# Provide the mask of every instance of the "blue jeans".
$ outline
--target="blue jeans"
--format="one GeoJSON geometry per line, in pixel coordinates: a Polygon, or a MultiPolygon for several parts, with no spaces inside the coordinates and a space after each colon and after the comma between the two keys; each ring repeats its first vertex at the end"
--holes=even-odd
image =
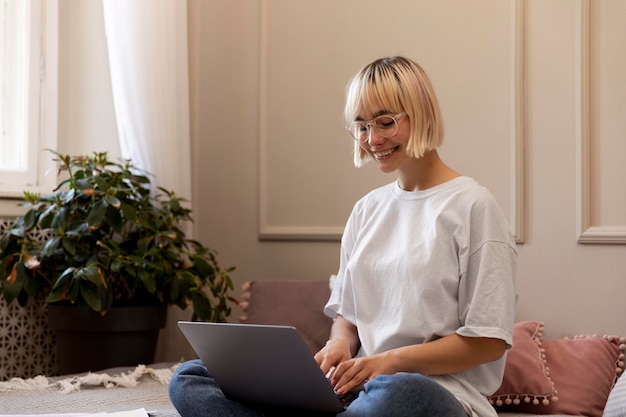
{"type": "MultiPolygon", "coordinates": [[[[388,416],[399,417],[468,417],[467,413],[457,399],[448,391],[439,384],[421,374],[409,373],[399,373],[392,375],[382,375],[368,382],[358,398],[344,411],[336,415],[340,417],[384,417],[388,416]]],[[[175,371],[169,386],[169,396],[175,407],[182,417],[266,417],[273,416],[328,417],[332,414],[301,410],[291,410],[255,404],[244,404],[230,400],[223,393],[207,369],[200,360],[193,360],[184,363],[175,371]]]]}

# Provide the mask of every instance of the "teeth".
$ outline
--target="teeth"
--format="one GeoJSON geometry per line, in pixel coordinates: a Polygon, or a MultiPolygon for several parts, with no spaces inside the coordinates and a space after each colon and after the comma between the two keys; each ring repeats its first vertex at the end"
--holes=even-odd
{"type": "Polygon", "coordinates": [[[395,151],[395,148],[393,148],[386,151],[380,152],[375,153],[375,156],[379,158],[387,156],[391,154],[395,151]]]}

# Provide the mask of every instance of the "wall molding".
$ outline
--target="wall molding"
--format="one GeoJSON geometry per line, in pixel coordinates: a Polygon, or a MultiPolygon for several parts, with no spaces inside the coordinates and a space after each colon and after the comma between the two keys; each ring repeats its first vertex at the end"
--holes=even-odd
{"type": "Polygon", "coordinates": [[[576,15],[576,76],[575,107],[577,120],[576,129],[576,161],[577,179],[576,183],[577,217],[577,225],[576,230],[578,243],[599,244],[626,244],[626,226],[592,226],[591,193],[591,159],[590,154],[591,148],[590,125],[590,12],[591,0],[578,0],[576,15]]]}
{"type": "Polygon", "coordinates": [[[268,222],[269,214],[268,179],[268,150],[269,140],[267,132],[268,128],[267,124],[268,70],[269,36],[269,14],[270,0],[262,0],[260,10],[261,15],[260,34],[260,64],[259,119],[259,180],[258,184],[259,194],[259,229],[258,236],[259,240],[272,241],[340,241],[344,226],[320,226],[298,225],[289,226],[279,225],[273,225],[268,222]]]}
{"type": "MultiPolygon", "coordinates": [[[[510,67],[510,99],[508,104],[510,109],[511,121],[509,132],[510,151],[509,155],[510,167],[510,224],[517,243],[523,243],[525,236],[525,107],[526,102],[524,68],[525,64],[524,49],[524,26],[525,22],[523,0],[515,0],[510,3],[511,34],[510,67]]],[[[258,184],[259,194],[259,229],[258,236],[259,240],[300,241],[340,241],[344,226],[322,225],[318,226],[302,225],[274,225],[269,223],[268,169],[268,150],[269,140],[267,132],[268,126],[267,116],[268,78],[269,28],[268,30],[270,0],[261,0],[261,7],[259,120],[259,180],[258,184]]]]}
{"type": "Polygon", "coordinates": [[[525,102],[526,104],[524,69],[525,60],[524,11],[522,0],[515,0],[511,6],[511,26],[512,30],[511,39],[511,101],[510,105],[511,119],[510,147],[511,151],[510,161],[511,165],[511,207],[510,220],[516,243],[524,243],[525,233],[525,170],[525,102]]]}

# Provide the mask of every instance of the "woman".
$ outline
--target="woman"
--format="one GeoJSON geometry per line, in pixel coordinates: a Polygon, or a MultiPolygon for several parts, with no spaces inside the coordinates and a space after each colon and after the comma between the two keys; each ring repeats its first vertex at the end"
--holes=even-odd
{"type": "Polygon", "coordinates": [[[391,57],[377,60],[363,68],[349,84],[345,109],[348,129],[355,140],[355,166],[374,160],[383,172],[396,172],[397,180],[368,194],[356,204],[348,220],[342,240],[339,274],[324,312],[335,319],[329,342],[315,357],[324,372],[331,372],[330,380],[338,394],[345,394],[366,383],[364,391],[344,414],[348,415],[439,416],[496,416],[485,397],[497,390],[502,380],[506,349],[511,346],[516,297],[515,280],[516,246],[506,222],[492,196],[472,179],[461,175],[443,163],[436,150],[443,140],[443,128],[439,106],[430,81],[419,65],[403,57],[391,57]],[[391,411],[401,405],[401,410],[391,411]]]}
{"type": "MultiPolygon", "coordinates": [[[[443,163],[436,150],[443,140],[443,129],[438,102],[426,74],[416,63],[402,56],[378,59],[363,68],[349,84],[345,109],[348,130],[355,140],[355,165],[360,166],[370,160],[375,161],[383,172],[396,172],[397,181],[372,191],[356,204],[347,222],[341,245],[340,267],[325,313],[334,319],[330,339],[314,357],[339,395],[359,394],[339,416],[413,416],[438,417],[497,416],[485,398],[499,387],[503,373],[506,349],[511,346],[516,296],[515,284],[516,246],[505,220],[491,194],[473,180],[458,173],[443,163]]],[[[170,398],[183,417],[206,415],[235,416],[262,416],[266,411],[226,399],[202,362],[186,362],[177,370],[170,385],[170,398]]]]}

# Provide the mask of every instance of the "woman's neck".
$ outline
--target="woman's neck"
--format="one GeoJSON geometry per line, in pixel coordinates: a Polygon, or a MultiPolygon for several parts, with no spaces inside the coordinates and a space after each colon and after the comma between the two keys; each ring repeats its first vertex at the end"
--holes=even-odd
{"type": "Polygon", "coordinates": [[[414,191],[425,190],[449,181],[460,176],[460,174],[449,167],[441,160],[436,150],[432,150],[423,155],[421,158],[416,158],[410,163],[406,164],[398,170],[398,178],[400,187],[406,191],[414,191]]]}

